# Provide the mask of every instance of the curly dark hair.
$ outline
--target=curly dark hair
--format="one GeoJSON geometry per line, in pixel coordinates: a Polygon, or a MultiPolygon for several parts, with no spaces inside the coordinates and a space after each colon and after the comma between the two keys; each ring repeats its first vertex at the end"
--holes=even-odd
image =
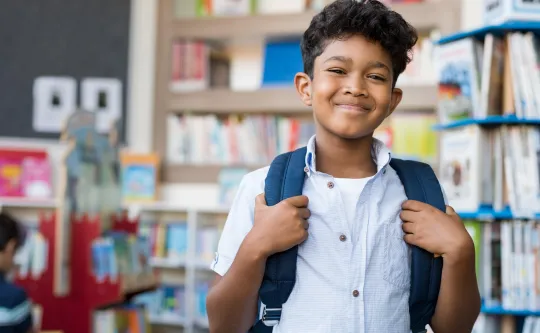
{"type": "Polygon", "coordinates": [[[25,237],[25,233],[22,225],[20,225],[19,221],[10,215],[4,212],[0,213],[0,251],[4,251],[9,241],[14,240],[16,241],[16,248],[20,247],[24,242],[25,237]]]}
{"type": "Polygon", "coordinates": [[[412,47],[416,44],[418,37],[416,29],[404,20],[400,14],[390,9],[377,0],[337,0],[327,6],[319,13],[314,16],[302,39],[301,48],[304,66],[304,72],[312,78],[315,58],[321,55],[328,44],[333,41],[347,39],[353,35],[358,34],[371,41],[379,43],[389,54],[392,60],[393,74],[393,83],[395,84],[399,75],[403,72],[412,58],[412,47]]]}

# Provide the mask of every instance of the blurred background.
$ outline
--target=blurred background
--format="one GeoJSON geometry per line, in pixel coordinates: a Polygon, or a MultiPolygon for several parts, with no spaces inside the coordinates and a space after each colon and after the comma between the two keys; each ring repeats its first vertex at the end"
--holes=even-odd
{"type": "MultiPolygon", "coordinates": [[[[17,268],[11,275],[12,281],[25,289],[35,304],[34,317],[37,330],[70,333],[209,332],[204,299],[214,274],[210,269],[218,240],[239,182],[246,173],[268,164],[275,155],[305,145],[314,132],[313,115],[301,102],[293,86],[293,75],[303,69],[299,42],[313,15],[333,0],[26,0],[1,0],[0,7],[0,127],[0,208],[17,217],[26,229],[26,242],[16,255],[17,268]]],[[[536,33],[540,28],[540,2],[521,0],[385,0],[418,30],[420,37],[413,51],[413,60],[396,83],[405,93],[397,110],[375,133],[398,157],[424,161],[434,167],[453,207],[459,211],[475,242],[478,279],[484,304],[474,332],[540,332],[540,258],[537,216],[540,191],[538,160],[540,149],[540,98],[539,46],[536,33]]]]}

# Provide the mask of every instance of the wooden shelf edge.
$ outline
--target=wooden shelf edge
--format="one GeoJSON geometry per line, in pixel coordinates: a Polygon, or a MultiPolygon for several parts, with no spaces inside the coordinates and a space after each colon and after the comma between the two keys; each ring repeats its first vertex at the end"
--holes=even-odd
{"type": "MultiPolygon", "coordinates": [[[[237,39],[257,37],[301,36],[307,28],[316,12],[310,11],[301,13],[279,14],[267,14],[243,16],[219,17],[200,17],[176,19],[172,21],[172,37],[177,38],[222,39],[237,39]]],[[[393,4],[391,8],[402,15],[408,22],[418,30],[427,30],[435,28],[440,28],[445,31],[456,30],[442,25],[450,24],[446,18],[450,11],[455,11],[455,5],[448,0],[434,2],[430,1],[417,3],[393,4]]]]}
{"type": "MultiPolygon", "coordinates": [[[[217,183],[219,174],[222,169],[230,166],[222,165],[213,165],[203,164],[199,165],[195,164],[173,164],[169,165],[164,165],[163,176],[162,182],[171,183],[217,183]]],[[[245,168],[249,171],[255,170],[261,167],[249,166],[238,166],[244,168],[245,168]]]]}
{"type": "MultiPolygon", "coordinates": [[[[254,91],[235,91],[223,89],[209,90],[190,93],[178,93],[172,94],[169,106],[170,112],[233,113],[296,113],[309,114],[312,110],[303,104],[293,87],[287,87],[285,88],[264,88],[254,91]]],[[[397,110],[414,111],[434,110],[437,105],[437,88],[435,84],[430,85],[406,86],[402,87],[403,91],[403,98],[397,110]]]]}
{"type": "Polygon", "coordinates": [[[285,87],[283,88],[264,88],[253,91],[236,91],[225,89],[219,89],[188,93],[175,93],[171,95],[170,110],[176,112],[183,112],[187,111],[196,112],[228,113],[235,112],[258,113],[265,112],[310,112],[310,109],[302,103],[297,93],[293,87],[285,87]]]}

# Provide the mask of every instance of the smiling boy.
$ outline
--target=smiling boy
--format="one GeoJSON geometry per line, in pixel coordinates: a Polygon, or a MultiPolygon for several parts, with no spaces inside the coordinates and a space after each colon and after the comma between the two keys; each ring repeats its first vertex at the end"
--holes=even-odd
{"type": "Polygon", "coordinates": [[[267,206],[263,194],[268,167],[254,171],[243,178],[226,222],[212,268],[218,274],[206,300],[211,333],[246,333],[258,317],[258,294],[268,257],[298,245],[296,282],[287,302],[283,305],[280,322],[273,328],[273,333],[380,332],[405,333],[410,332],[409,295],[411,280],[410,244],[443,256],[442,282],[431,326],[436,333],[453,333],[470,332],[479,312],[480,298],[475,274],[474,245],[462,222],[450,206],[445,213],[424,203],[408,200],[399,177],[389,164],[392,155],[383,143],[373,138],[373,132],[398,106],[404,93],[394,85],[410,60],[409,54],[417,39],[416,31],[399,15],[377,1],[336,0],[314,17],[302,40],[303,72],[296,75],[294,83],[303,103],[312,108],[317,132],[310,140],[307,147],[303,195],[287,199],[274,206],[267,206]]]}

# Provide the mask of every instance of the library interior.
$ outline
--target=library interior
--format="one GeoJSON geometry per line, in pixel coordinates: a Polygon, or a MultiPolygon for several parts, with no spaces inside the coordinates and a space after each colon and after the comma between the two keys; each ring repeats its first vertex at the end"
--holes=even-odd
{"type": "MultiPolygon", "coordinates": [[[[295,75],[304,71],[301,41],[313,18],[335,0],[68,0],[38,1],[2,0],[0,4],[0,85],[5,92],[0,101],[0,149],[0,333],[201,333],[213,331],[207,315],[207,297],[215,278],[218,247],[244,176],[271,164],[276,156],[307,146],[318,128],[312,111],[295,87],[295,75]],[[16,243],[12,268],[1,273],[2,254],[16,243]],[[16,222],[17,242],[10,242],[7,226],[12,221],[16,222]],[[25,296],[16,302],[16,291],[25,296]]],[[[372,137],[386,145],[393,158],[423,162],[432,167],[449,205],[457,212],[474,245],[474,263],[481,305],[472,333],[540,333],[540,35],[540,0],[379,0],[402,17],[417,31],[418,40],[411,50],[411,60],[395,83],[403,95],[394,112],[374,130],[372,137]]],[[[365,3],[373,0],[349,0],[365,3]]]]}

